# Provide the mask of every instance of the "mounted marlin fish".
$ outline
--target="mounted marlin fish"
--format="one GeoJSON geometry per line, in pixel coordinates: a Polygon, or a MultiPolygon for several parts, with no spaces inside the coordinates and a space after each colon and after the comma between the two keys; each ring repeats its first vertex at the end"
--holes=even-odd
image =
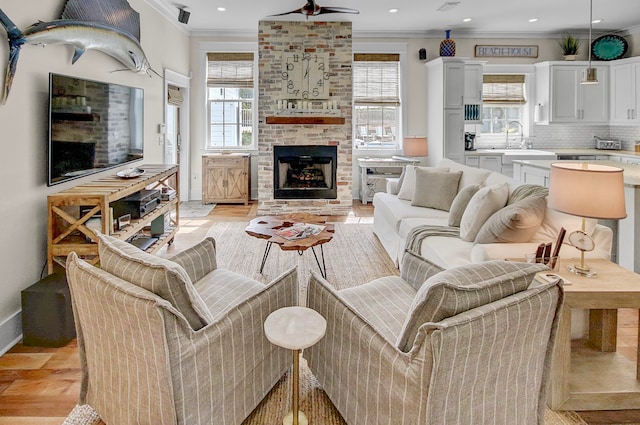
{"type": "Polygon", "coordinates": [[[40,45],[55,44],[71,44],[75,50],[72,61],[74,64],[88,48],[98,50],[118,60],[130,70],[135,72],[156,73],[150,66],[139,42],[139,16],[125,0],[68,0],[61,19],[48,22],[39,22],[21,31],[0,8],[0,22],[7,32],[9,47],[9,59],[6,71],[2,103],[4,104],[8,97],[16,70],[20,51],[24,44],[40,45]],[[121,13],[128,8],[128,13],[121,13]]]}

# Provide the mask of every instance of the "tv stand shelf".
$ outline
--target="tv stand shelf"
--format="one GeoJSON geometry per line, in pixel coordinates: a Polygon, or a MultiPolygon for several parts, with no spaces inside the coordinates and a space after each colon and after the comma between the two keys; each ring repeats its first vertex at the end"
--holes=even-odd
{"type": "Polygon", "coordinates": [[[168,201],[162,201],[157,207],[138,219],[132,219],[130,225],[120,230],[114,230],[112,213],[110,207],[111,203],[144,189],[159,189],[166,188],[173,189],[169,180],[178,188],[178,165],[144,165],[137,167],[146,171],[142,176],[130,179],[122,179],[114,175],[100,178],[62,191],[48,196],[48,253],[47,257],[48,273],[53,273],[55,264],[65,267],[66,257],[71,251],[93,264],[97,264],[99,260],[98,256],[97,237],[88,222],[100,217],[99,228],[100,232],[125,240],[141,232],[155,219],[164,214],[170,214],[175,210],[175,218],[171,218],[169,226],[153,245],[147,248],[147,252],[155,253],[168,243],[172,243],[174,237],[178,230],[179,214],[179,195],[168,201]],[[101,217],[109,217],[103,221],[101,217]]]}

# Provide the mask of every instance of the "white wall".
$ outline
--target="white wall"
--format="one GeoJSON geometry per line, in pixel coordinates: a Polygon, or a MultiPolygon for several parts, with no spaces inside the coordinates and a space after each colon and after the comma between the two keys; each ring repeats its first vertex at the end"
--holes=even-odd
{"type": "MultiPolygon", "coordinates": [[[[157,126],[164,121],[163,80],[159,77],[133,73],[129,71],[111,72],[125,68],[119,62],[98,51],[87,51],[74,66],[70,64],[74,49],[65,45],[39,47],[27,45],[22,48],[12,89],[6,105],[0,105],[0,123],[2,148],[0,174],[3,190],[0,199],[0,267],[2,278],[0,282],[0,351],[20,333],[19,324],[20,291],[38,281],[46,260],[47,238],[47,195],[93,179],[100,174],[49,188],[46,184],[47,162],[46,152],[48,123],[48,76],[50,72],[144,88],[145,94],[144,130],[145,138],[145,163],[162,162],[164,148],[159,143],[157,126]]],[[[188,75],[189,69],[188,37],[147,5],[143,0],[129,0],[130,5],[141,14],[141,44],[153,68],[162,76],[165,67],[188,75]]],[[[38,20],[47,21],[59,18],[64,2],[44,2],[40,0],[23,0],[2,3],[2,9],[19,28],[24,29],[38,20]]],[[[0,57],[4,61],[9,56],[7,43],[0,42],[0,57]]],[[[6,65],[3,61],[0,67],[3,71],[6,65]]],[[[0,28],[0,32],[5,39],[4,30],[0,28]]],[[[4,71],[0,76],[4,82],[4,71]]]]}

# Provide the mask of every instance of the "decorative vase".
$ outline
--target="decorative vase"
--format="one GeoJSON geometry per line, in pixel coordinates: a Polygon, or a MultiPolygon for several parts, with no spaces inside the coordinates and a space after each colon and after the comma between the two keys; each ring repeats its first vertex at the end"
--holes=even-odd
{"type": "Polygon", "coordinates": [[[567,61],[575,61],[576,59],[576,55],[564,55],[564,60],[567,61]]]}
{"type": "Polygon", "coordinates": [[[446,39],[442,40],[440,44],[440,56],[455,56],[456,50],[456,45],[454,40],[450,38],[450,34],[451,30],[446,30],[446,39]]]}

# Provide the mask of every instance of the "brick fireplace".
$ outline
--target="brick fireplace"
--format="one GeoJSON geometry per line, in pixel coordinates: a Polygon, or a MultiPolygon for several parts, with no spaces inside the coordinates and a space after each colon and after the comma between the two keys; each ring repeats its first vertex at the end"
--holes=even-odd
{"type": "MultiPolygon", "coordinates": [[[[350,22],[310,22],[260,21],[258,34],[259,50],[258,149],[259,153],[258,174],[258,213],[262,215],[295,212],[308,212],[326,215],[344,215],[350,211],[352,204],[352,78],[351,70],[352,58],[352,27],[350,22]],[[315,112],[305,112],[305,116],[322,116],[321,103],[329,101],[336,102],[340,117],[344,118],[344,124],[305,124],[296,122],[284,124],[267,124],[267,118],[283,113],[277,109],[278,100],[291,100],[282,91],[283,53],[322,53],[329,53],[328,98],[310,100],[314,104],[315,112]],[[282,190],[278,187],[280,175],[276,178],[275,172],[281,173],[281,166],[274,159],[277,147],[315,147],[331,147],[336,154],[329,181],[331,187],[326,190],[311,190],[307,188],[299,191],[282,190]]],[[[307,175],[301,178],[319,178],[318,171],[306,170],[307,175]]],[[[324,179],[327,167],[319,164],[312,169],[322,171],[324,179]]]]}
{"type": "Polygon", "coordinates": [[[283,146],[275,145],[274,150],[274,199],[337,199],[336,175],[337,161],[337,150],[335,146],[306,145],[302,146],[283,146]]]}

